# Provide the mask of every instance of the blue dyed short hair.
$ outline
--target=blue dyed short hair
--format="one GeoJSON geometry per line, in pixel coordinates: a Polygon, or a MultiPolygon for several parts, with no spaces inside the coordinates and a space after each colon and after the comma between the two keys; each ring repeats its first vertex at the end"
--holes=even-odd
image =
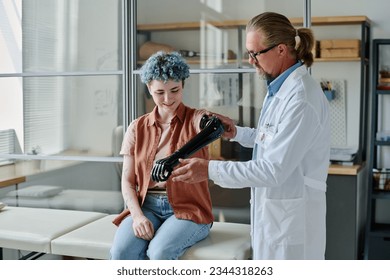
{"type": "Polygon", "coordinates": [[[160,51],[149,57],[145,64],[141,68],[141,81],[146,84],[150,83],[153,80],[159,80],[165,83],[169,80],[173,80],[176,82],[183,81],[189,77],[189,66],[181,55],[177,52],[167,53],[163,51],[160,51]]]}

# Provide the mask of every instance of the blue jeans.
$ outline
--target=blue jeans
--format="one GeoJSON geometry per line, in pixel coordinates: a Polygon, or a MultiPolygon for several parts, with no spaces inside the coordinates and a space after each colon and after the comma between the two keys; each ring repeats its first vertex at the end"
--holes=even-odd
{"type": "Polygon", "coordinates": [[[110,252],[110,259],[117,260],[142,260],[146,259],[157,260],[169,260],[178,259],[190,247],[208,236],[212,224],[198,224],[189,220],[179,219],[174,216],[173,211],[166,195],[162,195],[148,194],[142,207],[144,215],[152,222],[155,232],[153,239],[149,241],[136,237],[132,227],[133,220],[131,216],[126,217],[119,226],[116,232],[110,252]]]}

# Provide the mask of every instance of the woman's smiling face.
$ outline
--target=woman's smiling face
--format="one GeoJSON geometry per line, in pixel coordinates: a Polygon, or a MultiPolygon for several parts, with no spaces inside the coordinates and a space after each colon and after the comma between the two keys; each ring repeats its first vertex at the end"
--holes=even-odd
{"type": "Polygon", "coordinates": [[[159,80],[152,80],[148,85],[149,91],[154,101],[158,108],[158,111],[161,116],[166,114],[171,115],[175,113],[178,107],[182,103],[183,95],[183,81],[176,82],[172,80],[169,80],[165,83],[159,80]]]}

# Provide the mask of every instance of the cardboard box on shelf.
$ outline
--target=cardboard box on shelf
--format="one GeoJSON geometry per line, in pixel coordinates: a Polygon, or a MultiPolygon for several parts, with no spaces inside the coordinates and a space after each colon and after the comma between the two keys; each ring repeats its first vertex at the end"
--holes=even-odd
{"type": "Polygon", "coordinates": [[[323,49],[359,49],[360,47],[360,40],[358,39],[334,39],[330,40],[320,40],[320,48],[323,49]]]}
{"type": "Polygon", "coordinates": [[[356,58],[360,56],[360,53],[359,49],[321,49],[321,58],[346,58],[344,57],[353,58],[357,57],[356,58]]]}
{"type": "Polygon", "coordinates": [[[356,58],[360,56],[360,39],[335,39],[333,40],[320,40],[320,57],[325,58],[356,58]]]}

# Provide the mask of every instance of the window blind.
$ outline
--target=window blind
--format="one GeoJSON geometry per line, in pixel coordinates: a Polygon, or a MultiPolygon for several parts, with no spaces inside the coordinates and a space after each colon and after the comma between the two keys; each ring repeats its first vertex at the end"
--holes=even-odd
{"type": "MultiPolygon", "coordinates": [[[[0,154],[7,154],[14,153],[15,149],[15,138],[16,134],[14,129],[7,129],[5,130],[0,130],[0,154]]],[[[8,159],[4,159],[0,158],[0,165],[3,165],[11,162],[12,161],[8,159]]]]}
{"type": "MultiPolygon", "coordinates": [[[[61,152],[64,148],[64,120],[63,115],[67,105],[64,101],[65,84],[63,77],[52,77],[26,77],[23,79],[24,105],[24,113],[25,153],[40,153],[51,154],[61,152]]],[[[63,11],[60,6],[64,5],[65,1],[23,1],[23,68],[24,72],[44,72],[61,71],[66,60],[66,56],[64,52],[64,32],[66,24],[64,21],[63,11]],[[44,8],[36,7],[43,4],[44,8]]]]}

